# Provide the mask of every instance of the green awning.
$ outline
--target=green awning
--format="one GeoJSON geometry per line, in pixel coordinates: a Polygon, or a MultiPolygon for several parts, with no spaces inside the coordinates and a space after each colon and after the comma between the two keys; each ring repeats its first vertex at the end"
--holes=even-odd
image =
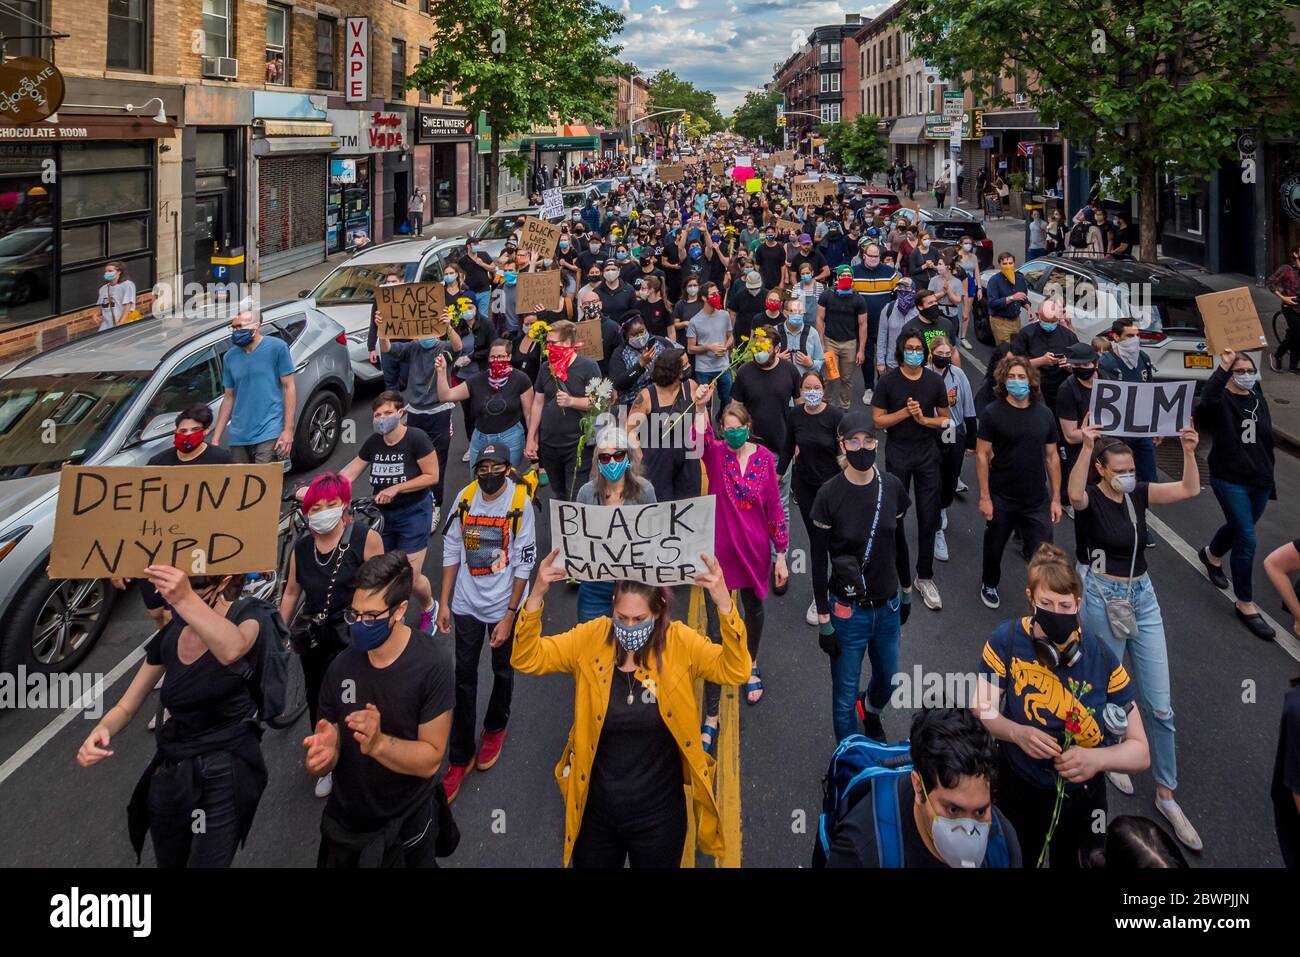
{"type": "Polygon", "coordinates": [[[525,137],[522,144],[523,148],[542,151],[559,152],[584,151],[598,151],[600,147],[600,136],[581,136],[579,137],[525,137]]]}

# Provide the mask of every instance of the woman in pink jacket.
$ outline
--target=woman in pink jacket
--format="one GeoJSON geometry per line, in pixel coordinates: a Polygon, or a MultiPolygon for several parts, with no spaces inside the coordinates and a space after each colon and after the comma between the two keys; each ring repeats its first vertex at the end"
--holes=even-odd
{"type": "MultiPolygon", "coordinates": [[[[750,440],[751,416],[742,404],[732,401],[723,411],[721,421],[723,440],[719,440],[708,426],[706,411],[712,398],[713,387],[707,385],[696,392],[696,428],[705,435],[703,458],[709,493],[715,496],[715,552],[728,588],[737,591],[745,622],[749,652],[753,662],[750,679],[744,686],[747,702],[753,706],[762,698],[763,686],[757,656],[764,620],[763,600],[767,597],[772,547],[776,553],[774,576],[778,588],[787,581],[788,528],[779,494],[775,454],[750,440]]],[[[701,734],[705,751],[714,756],[718,731],[719,686],[705,683],[705,716],[701,734]]],[[[716,609],[707,601],[708,633],[713,640],[719,640],[716,609]]]]}

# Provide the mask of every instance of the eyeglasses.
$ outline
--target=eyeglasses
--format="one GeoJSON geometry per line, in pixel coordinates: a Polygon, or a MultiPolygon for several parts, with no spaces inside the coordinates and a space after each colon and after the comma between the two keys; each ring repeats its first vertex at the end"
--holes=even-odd
{"type": "Polygon", "coordinates": [[[350,607],[343,611],[344,622],[350,625],[359,623],[368,624],[384,620],[390,617],[395,608],[390,607],[381,612],[359,612],[350,607]]]}
{"type": "Polygon", "coordinates": [[[597,459],[600,464],[609,464],[615,462],[621,462],[625,460],[628,453],[624,450],[614,450],[616,451],[598,453],[597,459]]]}
{"type": "Polygon", "coordinates": [[[852,451],[856,451],[864,449],[869,450],[877,449],[878,439],[874,437],[860,437],[856,436],[844,440],[844,445],[847,450],[852,451]]]}

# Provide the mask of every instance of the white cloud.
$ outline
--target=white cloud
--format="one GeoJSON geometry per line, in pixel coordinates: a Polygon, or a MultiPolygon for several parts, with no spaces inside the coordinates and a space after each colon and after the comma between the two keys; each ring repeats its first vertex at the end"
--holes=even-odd
{"type": "Polygon", "coordinates": [[[678,0],[678,8],[682,10],[690,10],[696,8],[698,4],[698,0],[678,0]]]}

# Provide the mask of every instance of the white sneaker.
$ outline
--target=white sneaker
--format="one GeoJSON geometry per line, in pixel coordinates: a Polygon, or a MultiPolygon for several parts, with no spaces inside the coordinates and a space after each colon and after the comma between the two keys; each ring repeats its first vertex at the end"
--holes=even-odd
{"type": "Polygon", "coordinates": [[[329,797],[332,792],[332,773],[329,773],[317,780],[314,790],[315,797],[322,799],[329,797]]]}
{"type": "Polygon", "coordinates": [[[873,395],[873,389],[868,389],[864,392],[862,400],[864,405],[870,405],[873,395]]]}
{"type": "Polygon", "coordinates": [[[973,350],[973,345],[969,338],[963,337],[959,340],[962,347],[968,350],[973,350]]]}
{"type": "Polygon", "coordinates": [[[1192,850],[1200,852],[1203,848],[1203,843],[1199,835],[1175,800],[1163,801],[1157,797],[1155,803],[1156,807],[1172,826],[1179,841],[1192,850]]]}
{"type": "Polygon", "coordinates": [[[942,609],[942,604],[939,592],[935,584],[932,579],[916,579],[915,584],[917,589],[920,593],[927,608],[938,611],[942,609]]]}
{"type": "Polygon", "coordinates": [[[464,454],[461,459],[462,463],[470,463],[470,452],[467,450],[464,454]]]}
{"type": "Polygon", "coordinates": [[[936,532],[934,542],[934,558],[940,561],[945,562],[949,561],[949,553],[944,532],[941,530],[936,532]]]}
{"type": "Polygon", "coordinates": [[[430,535],[434,534],[437,532],[441,516],[440,505],[434,504],[432,509],[431,526],[430,535]]]}
{"type": "Polygon", "coordinates": [[[941,527],[940,531],[946,531],[948,524],[947,508],[941,510],[941,527]]]}
{"type": "Polygon", "coordinates": [[[1134,786],[1129,775],[1117,772],[1106,772],[1106,777],[1115,788],[1125,795],[1132,795],[1134,792],[1134,786]]]}
{"type": "Polygon", "coordinates": [[[805,616],[805,620],[807,624],[814,627],[819,624],[818,613],[815,600],[810,603],[805,616]]]}

